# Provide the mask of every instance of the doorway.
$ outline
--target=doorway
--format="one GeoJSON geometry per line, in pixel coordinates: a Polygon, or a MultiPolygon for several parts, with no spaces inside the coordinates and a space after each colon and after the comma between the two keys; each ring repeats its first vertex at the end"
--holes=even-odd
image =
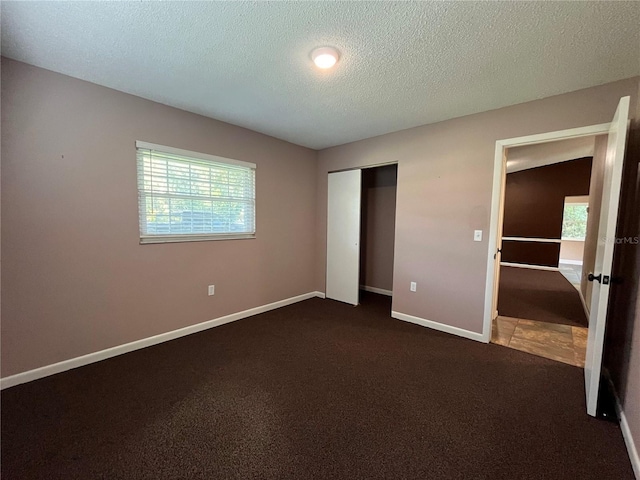
{"type": "MultiPolygon", "coordinates": [[[[595,210],[589,207],[591,200],[589,195],[584,196],[567,196],[564,201],[561,240],[559,259],[559,270],[568,281],[579,290],[584,300],[584,293],[581,286],[584,262],[587,252],[585,247],[590,213],[592,217],[592,226],[595,210]]],[[[594,171],[595,166],[592,161],[590,184],[590,193],[592,190],[591,186],[595,184],[594,171]]],[[[591,245],[589,254],[595,254],[595,245],[591,245]]],[[[595,153],[595,143],[599,141],[596,137],[594,144],[594,155],[595,153]]],[[[600,200],[594,198],[592,202],[596,203],[600,200]]],[[[600,140],[604,143],[605,137],[600,140]]]]}
{"type": "Polygon", "coordinates": [[[398,165],[393,163],[337,172],[330,172],[328,177],[327,245],[326,297],[354,305],[363,305],[374,304],[391,312],[391,300],[393,284],[393,261],[394,257],[397,175],[398,165]]]}
{"type": "Polygon", "coordinates": [[[364,305],[376,303],[390,314],[393,283],[396,202],[397,184],[397,164],[362,169],[361,212],[360,273],[360,304],[364,305]]]}
{"type": "MultiPolygon", "coordinates": [[[[507,149],[500,271],[498,286],[498,317],[493,319],[491,342],[500,345],[575,366],[583,367],[586,353],[588,314],[581,289],[581,270],[585,250],[589,197],[602,189],[600,170],[604,169],[604,158],[600,150],[595,154],[595,144],[606,143],[606,137],[587,136],[579,138],[507,149]]],[[[587,249],[595,255],[595,242],[590,242],[587,249]]],[[[589,237],[597,233],[592,227],[589,237]]],[[[592,216],[600,209],[591,209],[592,216]]]]}
{"type": "Polygon", "coordinates": [[[597,135],[607,135],[604,169],[602,173],[602,192],[597,227],[595,257],[592,271],[588,273],[587,280],[591,282],[587,341],[584,372],[587,413],[592,416],[596,416],[601,375],[603,348],[609,296],[621,182],[622,171],[628,126],[630,97],[621,98],[611,123],[496,141],[491,217],[487,263],[487,271],[483,336],[484,341],[490,342],[493,319],[498,317],[498,295],[503,248],[502,229],[503,229],[507,154],[509,148],[553,142],[597,135]]]}

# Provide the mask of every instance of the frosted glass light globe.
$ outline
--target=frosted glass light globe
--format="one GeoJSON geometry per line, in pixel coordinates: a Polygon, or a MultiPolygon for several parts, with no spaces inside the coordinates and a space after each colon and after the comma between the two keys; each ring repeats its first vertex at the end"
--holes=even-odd
{"type": "Polygon", "coordinates": [[[317,67],[323,69],[327,69],[333,67],[337,62],[339,58],[339,53],[335,48],[329,47],[321,47],[316,49],[312,51],[311,57],[317,67]]]}

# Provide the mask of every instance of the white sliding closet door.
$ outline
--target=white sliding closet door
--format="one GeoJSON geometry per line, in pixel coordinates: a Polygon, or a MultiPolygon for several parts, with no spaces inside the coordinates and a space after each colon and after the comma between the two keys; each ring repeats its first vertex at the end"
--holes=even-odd
{"type": "Polygon", "coordinates": [[[327,230],[327,258],[326,297],[355,305],[359,303],[360,230],[361,202],[361,170],[328,173],[328,207],[327,230]]]}

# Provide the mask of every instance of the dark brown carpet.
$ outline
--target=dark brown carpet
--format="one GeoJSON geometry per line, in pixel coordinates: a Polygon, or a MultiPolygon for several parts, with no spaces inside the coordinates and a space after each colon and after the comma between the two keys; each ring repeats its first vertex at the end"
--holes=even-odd
{"type": "Polygon", "coordinates": [[[633,475],[619,428],[614,424],[588,417],[585,413],[582,370],[495,345],[485,345],[388,318],[389,299],[369,294],[359,308],[328,300],[314,299],[3,391],[2,400],[2,479],[15,479],[417,479],[633,479],[633,475]]]}
{"type": "Polygon", "coordinates": [[[523,268],[502,266],[500,272],[500,278],[498,300],[498,315],[568,325],[584,327],[589,326],[577,289],[559,272],[538,270],[523,268]]]}

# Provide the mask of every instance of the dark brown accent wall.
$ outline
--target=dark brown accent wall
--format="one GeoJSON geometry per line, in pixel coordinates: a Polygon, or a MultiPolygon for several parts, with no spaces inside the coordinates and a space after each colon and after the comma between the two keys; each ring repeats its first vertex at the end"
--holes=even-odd
{"type": "Polygon", "coordinates": [[[556,267],[558,264],[560,249],[560,243],[548,243],[513,241],[504,240],[502,246],[502,261],[507,262],[556,267]]]}
{"type": "MultiPolygon", "coordinates": [[[[564,202],[566,196],[580,196],[589,194],[592,157],[579,159],[507,174],[506,182],[503,233],[503,237],[521,237],[555,239],[561,239],[564,202]]],[[[558,265],[560,245],[548,244],[541,245],[530,241],[517,246],[514,241],[504,241],[503,247],[502,261],[507,262],[554,266],[558,265]]]]}

